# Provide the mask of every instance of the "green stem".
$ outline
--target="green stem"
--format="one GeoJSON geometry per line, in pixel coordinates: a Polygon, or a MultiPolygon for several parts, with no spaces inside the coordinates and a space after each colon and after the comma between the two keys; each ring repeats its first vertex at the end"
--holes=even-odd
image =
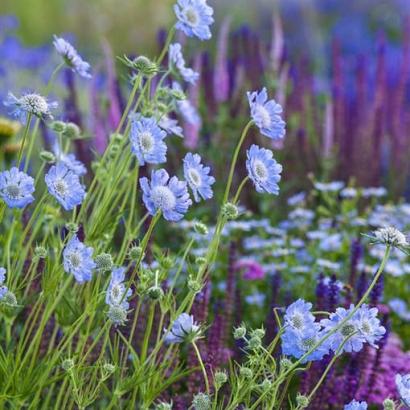
{"type": "Polygon", "coordinates": [[[31,123],[32,117],[32,113],[29,113],[27,119],[25,127],[21,144],[19,149],[17,167],[19,168],[21,163],[23,152],[26,141],[29,131],[31,123]]]}
{"type": "Polygon", "coordinates": [[[210,394],[210,390],[208,377],[201,355],[197,346],[195,342],[193,340],[192,345],[193,347],[197,356],[201,369],[203,374],[206,387],[206,391],[208,395],[210,394]]]}

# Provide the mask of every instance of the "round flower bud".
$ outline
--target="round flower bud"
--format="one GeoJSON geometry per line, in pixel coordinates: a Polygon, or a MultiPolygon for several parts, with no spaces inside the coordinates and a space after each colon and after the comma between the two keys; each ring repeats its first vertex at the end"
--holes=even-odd
{"type": "Polygon", "coordinates": [[[253,350],[259,349],[261,347],[262,343],[261,339],[257,336],[254,336],[250,338],[247,345],[248,349],[253,350]]]}
{"type": "Polygon", "coordinates": [[[194,225],[194,229],[198,234],[203,235],[207,235],[208,233],[208,229],[206,225],[200,222],[195,222],[194,225]]]}
{"type": "Polygon", "coordinates": [[[180,101],[188,99],[185,93],[181,90],[175,89],[171,89],[171,94],[173,98],[180,101]]]}
{"type": "Polygon", "coordinates": [[[188,287],[193,293],[197,293],[201,291],[202,287],[202,284],[194,278],[190,277],[188,280],[188,287]]]}
{"type": "Polygon", "coordinates": [[[145,56],[138,56],[134,61],[134,67],[143,74],[147,76],[151,76],[156,74],[159,70],[157,65],[145,56]]]}
{"type": "Polygon", "coordinates": [[[110,375],[114,373],[116,368],[115,365],[114,365],[110,363],[105,363],[103,366],[103,372],[108,375],[110,375]]]}
{"type": "Polygon", "coordinates": [[[74,234],[78,232],[79,228],[77,224],[73,222],[68,222],[65,226],[66,228],[69,232],[74,234]]]}
{"type": "Polygon", "coordinates": [[[298,393],[298,394],[296,398],[296,402],[299,408],[300,407],[302,409],[307,408],[309,404],[309,400],[307,396],[303,395],[302,395],[298,393]]]}
{"type": "Polygon", "coordinates": [[[386,410],[395,410],[396,408],[395,402],[392,400],[388,398],[384,400],[383,405],[383,409],[386,410]]]}
{"type": "Polygon", "coordinates": [[[130,248],[129,252],[129,256],[131,260],[137,261],[144,258],[145,254],[143,256],[143,249],[139,246],[134,246],[130,248]]]}
{"type": "Polygon", "coordinates": [[[247,331],[245,327],[244,326],[240,326],[236,328],[235,327],[233,334],[234,339],[237,340],[241,339],[245,337],[247,331]]]}
{"type": "Polygon", "coordinates": [[[111,305],[107,315],[110,321],[115,325],[123,325],[127,320],[127,313],[126,309],[125,309],[119,305],[111,305]]]}
{"type": "Polygon", "coordinates": [[[63,133],[64,136],[70,139],[75,139],[80,137],[81,132],[80,128],[74,123],[70,122],[66,124],[63,133]]]}
{"type": "Polygon", "coordinates": [[[104,272],[110,271],[113,267],[114,264],[111,255],[106,253],[103,253],[96,256],[95,261],[97,270],[104,272]]]}
{"type": "Polygon", "coordinates": [[[56,158],[55,159],[55,155],[52,152],[48,151],[41,151],[39,155],[40,155],[40,159],[44,162],[49,163],[54,163],[56,158]]]}
{"type": "Polygon", "coordinates": [[[158,286],[151,286],[147,291],[148,296],[153,300],[157,300],[161,299],[164,295],[164,293],[162,289],[158,286]]]}
{"type": "Polygon", "coordinates": [[[195,263],[198,265],[204,265],[206,262],[206,258],[202,257],[198,257],[195,259],[195,263]]]}
{"type": "Polygon", "coordinates": [[[9,307],[16,307],[18,303],[17,304],[17,299],[13,292],[7,290],[5,294],[3,296],[0,301],[0,303],[5,305],[9,307]]]}
{"type": "Polygon", "coordinates": [[[69,358],[64,360],[63,361],[61,365],[62,369],[68,372],[72,370],[73,369],[75,364],[73,359],[69,358]]]}
{"type": "Polygon", "coordinates": [[[211,401],[208,395],[204,393],[197,393],[193,398],[192,405],[195,410],[207,410],[211,409],[211,401]]]}
{"type": "Polygon", "coordinates": [[[241,376],[248,380],[252,378],[253,377],[253,373],[252,369],[249,368],[244,366],[241,366],[239,372],[241,376]]]}
{"type": "Polygon", "coordinates": [[[160,261],[161,266],[166,269],[169,269],[173,267],[174,266],[174,262],[172,258],[168,257],[163,257],[160,261]]]}
{"type": "Polygon", "coordinates": [[[280,361],[280,364],[281,370],[285,370],[291,367],[293,363],[292,362],[292,361],[286,358],[282,358],[280,361]]]}
{"type": "Polygon", "coordinates": [[[226,373],[222,371],[216,371],[214,375],[214,382],[216,386],[217,389],[219,389],[222,385],[226,383],[228,379],[228,377],[226,373]]]}
{"type": "Polygon", "coordinates": [[[222,216],[228,220],[232,220],[236,219],[239,215],[239,211],[236,205],[232,203],[228,202],[229,203],[225,203],[222,208],[222,216]]]}
{"type": "Polygon", "coordinates": [[[252,336],[258,337],[258,338],[262,339],[265,335],[265,330],[261,328],[262,329],[256,329],[251,332],[252,336]]]}
{"type": "Polygon", "coordinates": [[[269,390],[272,386],[272,381],[268,379],[264,379],[260,385],[260,386],[263,391],[265,391],[269,390]]]}
{"type": "Polygon", "coordinates": [[[118,144],[124,140],[124,136],[122,134],[118,133],[114,133],[109,136],[111,142],[118,144]]]}
{"type": "Polygon", "coordinates": [[[53,121],[50,126],[52,130],[53,130],[58,133],[62,133],[65,129],[66,128],[66,124],[64,122],[60,121],[53,121]]]}
{"type": "Polygon", "coordinates": [[[45,247],[41,246],[36,246],[34,250],[34,254],[35,258],[40,259],[45,259],[47,256],[47,251],[45,247]]]}
{"type": "Polygon", "coordinates": [[[172,403],[160,402],[162,403],[158,403],[154,408],[156,410],[172,410],[172,403]]]}

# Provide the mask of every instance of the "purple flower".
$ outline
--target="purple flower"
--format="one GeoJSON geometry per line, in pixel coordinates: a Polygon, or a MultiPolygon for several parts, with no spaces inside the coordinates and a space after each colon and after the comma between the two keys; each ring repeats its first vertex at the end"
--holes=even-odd
{"type": "Polygon", "coordinates": [[[265,273],[262,266],[257,262],[253,260],[249,259],[242,259],[235,263],[234,268],[238,270],[243,268],[243,279],[246,280],[257,280],[262,279],[265,277],[265,273]]]}

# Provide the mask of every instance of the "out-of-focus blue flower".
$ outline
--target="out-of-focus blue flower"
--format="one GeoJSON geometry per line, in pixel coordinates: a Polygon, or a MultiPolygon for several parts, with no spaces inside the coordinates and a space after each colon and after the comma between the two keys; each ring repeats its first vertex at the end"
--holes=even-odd
{"type": "Polygon", "coordinates": [[[63,163],[59,163],[51,168],[45,176],[45,180],[49,193],[56,198],[56,199],[63,207],[67,211],[71,210],[83,202],[85,194],[85,190],[83,186],[80,182],[79,176],[69,169],[63,163]]]}
{"type": "Polygon", "coordinates": [[[178,0],[176,5],[174,5],[174,10],[178,20],[176,28],[184,32],[188,37],[197,37],[201,40],[209,40],[212,35],[209,26],[214,23],[213,14],[213,9],[207,5],[206,0],[178,0]]]}
{"type": "Polygon", "coordinates": [[[106,303],[111,306],[120,306],[125,310],[129,310],[129,303],[127,299],[132,295],[132,290],[130,289],[127,290],[124,283],[125,277],[125,267],[120,267],[113,270],[111,275],[111,279],[107,290],[106,297],[106,303]]]}
{"type": "MultiPolygon", "coordinates": [[[[195,126],[200,127],[202,123],[202,120],[199,114],[197,109],[189,100],[185,98],[185,99],[176,101],[177,111],[182,115],[183,119],[188,123],[195,126]]],[[[182,91],[181,85],[177,82],[173,82],[172,86],[173,90],[182,91]]]]}
{"type": "Polygon", "coordinates": [[[283,139],[285,135],[285,128],[286,124],[281,117],[283,111],[281,105],[277,103],[273,99],[268,101],[268,96],[266,88],[263,88],[261,92],[248,92],[247,94],[251,112],[251,117],[262,134],[274,140],[283,139]]]}
{"type": "Polygon", "coordinates": [[[4,284],[4,283],[6,279],[6,269],[2,267],[0,267],[0,301],[2,300],[4,296],[8,291],[7,285],[6,287],[4,284]]]}
{"type": "Polygon", "coordinates": [[[54,39],[53,44],[58,54],[63,58],[65,63],[75,72],[79,74],[82,78],[91,78],[90,69],[90,65],[81,58],[77,51],[72,45],[62,38],[54,35],[54,39]]]}
{"type": "Polygon", "coordinates": [[[395,380],[398,392],[402,401],[405,405],[410,407],[410,372],[409,374],[403,375],[397,374],[395,378],[395,380]]]}
{"type": "Polygon", "coordinates": [[[165,343],[170,344],[181,343],[185,341],[190,342],[196,339],[199,335],[200,331],[200,327],[194,320],[193,316],[186,313],[181,313],[178,317],[173,323],[171,329],[166,333],[165,338],[165,343]]]}
{"type": "Polygon", "coordinates": [[[307,327],[312,327],[315,321],[315,318],[311,312],[312,304],[301,299],[299,299],[287,307],[285,315],[284,314],[285,325],[297,331],[303,331],[307,327]]]}
{"type": "Polygon", "coordinates": [[[93,252],[93,248],[85,246],[77,237],[78,236],[73,236],[68,243],[63,252],[63,263],[65,272],[73,274],[75,278],[78,283],[82,283],[86,281],[90,281],[92,277],[92,271],[95,269],[96,265],[92,257],[93,252]]]}
{"type": "Polygon", "coordinates": [[[54,146],[54,152],[58,163],[59,162],[60,162],[66,166],[69,170],[73,172],[79,176],[82,176],[86,174],[87,170],[84,164],[75,157],[75,154],[71,153],[65,154],[61,149],[57,143],[54,146]]]}
{"type": "Polygon", "coordinates": [[[336,192],[340,190],[345,186],[344,182],[340,181],[334,181],[332,182],[326,183],[320,182],[316,182],[315,181],[314,186],[318,191],[325,192],[336,192]]]}
{"type": "Polygon", "coordinates": [[[199,77],[199,73],[196,72],[192,69],[185,66],[185,60],[182,53],[182,46],[178,43],[174,43],[169,46],[169,60],[172,68],[174,66],[185,81],[190,83],[195,84],[199,77]]]}
{"type": "Polygon", "coordinates": [[[35,189],[34,184],[34,179],[25,173],[20,171],[15,166],[8,171],[4,171],[0,173],[0,196],[10,208],[22,208],[34,201],[34,196],[32,195],[35,189]]]}
{"type": "Polygon", "coordinates": [[[359,402],[355,400],[353,400],[348,404],[344,406],[344,410],[367,410],[367,404],[365,401],[359,402]]]}
{"type": "Polygon", "coordinates": [[[289,206],[298,206],[301,204],[303,204],[306,198],[306,193],[302,191],[288,198],[287,202],[289,206]]]}
{"type": "Polygon", "coordinates": [[[161,211],[165,219],[169,221],[177,221],[183,218],[192,202],[188,195],[187,184],[185,181],[179,181],[174,175],[171,179],[165,169],[151,171],[151,182],[145,176],[139,180],[143,191],[143,200],[146,207],[151,215],[155,215],[157,211],[161,211]]]}
{"type": "Polygon", "coordinates": [[[138,116],[133,116],[131,119],[131,130],[130,134],[131,148],[132,152],[136,155],[140,166],[146,165],[144,163],[157,164],[166,162],[166,157],[167,147],[164,141],[163,141],[167,134],[158,125],[154,117],[150,117],[150,118],[138,116]]]}
{"type": "Polygon", "coordinates": [[[265,192],[277,195],[279,194],[279,188],[278,183],[281,178],[280,174],[282,171],[282,166],[273,158],[273,154],[270,150],[253,145],[252,145],[247,152],[247,158],[246,165],[249,176],[253,182],[257,191],[261,193],[265,192]]]}
{"type": "Polygon", "coordinates": [[[57,108],[58,104],[55,102],[48,102],[46,98],[34,93],[26,94],[19,98],[17,98],[13,93],[9,92],[7,97],[3,104],[11,109],[11,114],[20,119],[20,121],[25,122],[29,113],[39,118],[45,119],[46,118],[52,118],[52,110],[57,108]]]}
{"type": "Polygon", "coordinates": [[[209,175],[211,169],[201,164],[201,157],[197,154],[187,153],[184,159],[183,158],[184,177],[192,191],[195,201],[199,203],[201,196],[204,200],[212,198],[213,192],[211,187],[215,182],[215,178],[209,175]]]}
{"type": "Polygon", "coordinates": [[[266,299],[266,295],[260,292],[256,292],[245,296],[245,302],[249,304],[250,305],[261,307],[264,305],[266,299]]]}
{"type": "Polygon", "coordinates": [[[178,125],[178,121],[167,116],[168,115],[162,115],[158,123],[159,126],[169,135],[175,135],[180,137],[183,138],[183,128],[178,125]]]}
{"type": "Polygon", "coordinates": [[[410,322],[410,311],[405,301],[401,299],[397,298],[393,298],[395,299],[390,300],[388,304],[391,309],[395,313],[403,320],[410,322]]]}

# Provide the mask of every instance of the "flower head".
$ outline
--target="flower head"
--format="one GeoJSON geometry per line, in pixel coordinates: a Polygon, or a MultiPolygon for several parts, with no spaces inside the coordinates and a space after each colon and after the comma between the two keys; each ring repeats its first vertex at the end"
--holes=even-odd
{"type": "Polygon", "coordinates": [[[409,374],[403,375],[397,374],[395,378],[395,380],[398,392],[402,401],[405,405],[410,407],[410,372],[409,374]]]}
{"type": "Polygon", "coordinates": [[[405,235],[397,229],[393,227],[385,227],[381,228],[374,232],[374,238],[376,242],[397,247],[408,247],[409,245],[405,235]]]}
{"type": "Polygon", "coordinates": [[[2,300],[8,291],[7,285],[6,287],[4,284],[4,283],[6,279],[6,269],[2,267],[0,267],[0,301],[2,300]]]}
{"type": "Polygon", "coordinates": [[[35,189],[34,186],[34,179],[23,172],[18,170],[15,166],[8,171],[4,171],[0,173],[0,196],[10,208],[22,208],[34,201],[33,193],[35,189]]]}
{"type": "Polygon", "coordinates": [[[20,119],[20,121],[25,122],[28,114],[34,115],[39,118],[52,118],[51,111],[59,105],[55,102],[48,102],[46,98],[37,94],[33,93],[26,94],[18,98],[13,94],[9,92],[6,100],[4,101],[4,105],[12,109],[12,115],[20,119]]]}
{"type": "Polygon", "coordinates": [[[175,135],[180,137],[183,138],[183,128],[178,125],[178,121],[165,115],[162,115],[158,123],[159,126],[169,135],[175,135]]]}
{"type": "Polygon", "coordinates": [[[199,77],[199,73],[195,72],[193,69],[185,67],[185,60],[182,53],[182,46],[178,43],[174,43],[169,46],[169,58],[171,65],[171,67],[174,66],[185,81],[190,83],[195,84],[199,77]]]}
{"type": "Polygon", "coordinates": [[[359,402],[355,400],[353,400],[348,404],[344,406],[344,410],[367,410],[367,404],[365,401],[359,402]]]}
{"type": "Polygon", "coordinates": [[[300,299],[287,307],[284,317],[285,323],[284,324],[297,331],[302,331],[308,327],[314,326],[315,318],[311,312],[312,304],[301,299],[300,299]]]}
{"type": "Polygon", "coordinates": [[[252,145],[247,152],[247,158],[246,165],[249,176],[253,182],[257,191],[261,193],[265,192],[277,195],[279,192],[279,188],[278,183],[281,178],[282,166],[275,161],[272,151],[267,149],[252,145]]]}
{"type": "Polygon", "coordinates": [[[72,45],[62,38],[54,35],[54,39],[53,44],[58,54],[63,58],[65,63],[74,71],[84,78],[92,78],[91,74],[89,73],[90,67],[89,63],[85,62],[78,53],[76,49],[72,45]]]}
{"type": "Polygon", "coordinates": [[[45,176],[45,180],[49,193],[56,198],[57,201],[62,205],[65,210],[71,210],[83,202],[85,194],[85,190],[79,179],[79,176],[70,170],[62,163],[58,163],[57,165],[51,167],[47,174],[45,176]]]}
{"type": "Polygon", "coordinates": [[[194,320],[193,316],[186,313],[181,313],[178,317],[173,323],[171,329],[166,333],[165,337],[165,341],[167,344],[176,343],[181,343],[185,341],[189,342],[193,341],[199,337],[200,333],[200,327],[194,320]]]}
{"type": "Polygon", "coordinates": [[[209,26],[214,23],[213,14],[213,9],[207,5],[206,0],[178,0],[176,5],[174,5],[174,10],[178,20],[176,28],[184,32],[187,36],[192,37],[196,36],[201,40],[209,40],[212,35],[209,26]]]}
{"type": "Polygon", "coordinates": [[[130,289],[127,290],[125,283],[124,285],[125,275],[125,267],[120,267],[113,270],[111,275],[111,279],[107,290],[106,297],[106,303],[111,306],[120,306],[125,310],[129,310],[129,304],[127,300],[132,294],[132,290],[130,289]]]}
{"type": "Polygon", "coordinates": [[[95,269],[96,265],[92,257],[93,252],[93,248],[85,246],[78,238],[75,234],[68,243],[63,252],[63,263],[65,272],[73,274],[78,283],[82,283],[86,281],[90,281],[92,277],[92,271],[95,269]]]}
{"type": "Polygon", "coordinates": [[[283,112],[281,105],[274,100],[268,100],[267,90],[264,87],[261,92],[248,92],[247,94],[251,112],[251,117],[262,134],[274,140],[283,139],[285,135],[285,130],[286,122],[281,118],[282,110],[283,112]]]}
{"type": "Polygon", "coordinates": [[[187,153],[183,160],[184,166],[184,177],[192,191],[195,201],[198,202],[200,201],[200,197],[205,200],[212,198],[213,194],[211,186],[215,181],[215,177],[209,176],[210,168],[205,166],[201,164],[201,157],[197,154],[187,153]]]}
{"type": "Polygon", "coordinates": [[[63,164],[71,171],[79,176],[82,176],[86,174],[87,170],[84,164],[76,158],[75,154],[71,153],[65,154],[61,149],[58,144],[54,144],[54,151],[56,158],[57,162],[61,162],[63,164]]]}
{"type": "Polygon", "coordinates": [[[165,219],[171,221],[177,221],[183,218],[183,216],[187,211],[192,202],[188,194],[186,182],[180,181],[175,177],[170,178],[165,169],[151,171],[151,179],[150,183],[146,177],[141,178],[140,182],[143,192],[143,201],[148,210],[151,215],[155,215],[157,211],[161,211],[165,219]]]}
{"type": "Polygon", "coordinates": [[[160,128],[156,121],[153,117],[150,118],[133,116],[131,119],[131,131],[130,133],[131,149],[136,156],[141,166],[145,165],[145,163],[158,164],[166,162],[166,157],[167,147],[163,140],[166,136],[166,132],[160,128]]]}

